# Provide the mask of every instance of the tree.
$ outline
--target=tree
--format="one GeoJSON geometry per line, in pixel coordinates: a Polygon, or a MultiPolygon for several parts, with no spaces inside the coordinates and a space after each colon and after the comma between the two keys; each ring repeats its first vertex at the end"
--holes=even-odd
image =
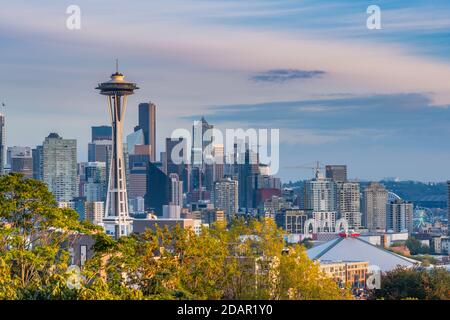
{"type": "Polygon", "coordinates": [[[405,243],[409,250],[412,255],[425,254],[431,253],[430,252],[429,247],[424,245],[418,240],[416,238],[410,237],[405,243]]]}
{"type": "Polygon", "coordinates": [[[120,298],[162,299],[350,299],[349,291],[338,288],[337,284],[320,271],[319,266],[308,258],[303,246],[295,246],[286,250],[282,231],[270,220],[259,221],[255,220],[247,221],[238,219],[228,228],[223,224],[219,223],[210,228],[203,228],[201,234],[197,235],[191,230],[182,229],[178,227],[148,230],[142,234],[123,237],[116,241],[107,237],[96,242],[97,252],[85,268],[87,279],[85,287],[79,291],[84,298],[91,296],[83,294],[89,290],[89,282],[95,279],[108,287],[111,294],[120,298]]]}
{"type": "Polygon", "coordinates": [[[371,296],[372,299],[382,299],[393,300],[410,299],[433,300],[439,299],[446,300],[450,299],[450,272],[440,268],[434,268],[431,270],[420,268],[410,269],[401,267],[383,274],[381,280],[381,289],[372,291],[371,296]]]}
{"type": "Polygon", "coordinates": [[[0,283],[3,283],[0,295],[5,298],[32,299],[40,299],[61,298],[66,288],[65,282],[68,276],[67,271],[69,259],[69,253],[67,249],[68,241],[76,234],[93,232],[96,228],[86,223],[79,222],[77,213],[70,209],[64,209],[58,208],[55,199],[42,182],[24,178],[23,175],[13,173],[0,178],[0,283]],[[15,294],[11,296],[11,290],[15,290],[15,294]]]}
{"type": "Polygon", "coordinates": [[[191,229],[173,228],[158,228],[116,240],[103,233],[99,228],[78,220],[76,211],[59,208],[53,196],[42,182],[25,178],[18,174],[11,174],[0,178],[0,299],[231,299],[346,299],[350,297],[348,290],[339,288],[333,281],[320,272],[319,266],[308,258],[304,247],[300,245],[286,247],[282,230],[271,220],[237,219],[229,225],[218,223],[209,228],[203,228],[201,234],[197,235],[191,229]],[[68,286],[68,280],[73,276],[68,272],[69,260],[69,248],[80,234],[90,235],[95,238],[94,255],[82,266],[79,285],[73,288],[68,286]]]}

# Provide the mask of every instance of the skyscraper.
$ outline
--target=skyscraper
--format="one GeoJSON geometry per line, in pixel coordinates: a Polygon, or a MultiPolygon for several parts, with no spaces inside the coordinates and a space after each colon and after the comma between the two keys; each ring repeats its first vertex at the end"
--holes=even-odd
{"type": "Polygon", "coordinates": [[[47,185],[49,189],[54,195],[57,201],[69,202],[75,197],[77,196],[77,185],[76,181],[77,177],[77,147],[76,140],[72,139],[64,139],[56,133],[50,133],[48,137],[46,137],[42,147],[43,153],[43,163],[42,170],[43,180],[47,185]]]}
{"type": "Polygon", "coordinates": [[[150,158],[152,162],[156,161],[156,105],[151,102],[146,103],[140,103],[138,109],[139,107],[139,114],[138,125],[135,129],[135,131],[140,129],[143,131],[144,141],[145,145],[149,146],[150,158]]]}
{"type": "Polygon", "coordinates": [[[323,212],[336,211],[336,199],[335,184],[331,179],[323,177],[323,174],[317,170],[315,178],[311,180],[306,181],[304,187],[305,209],[311,212],[321,211],[323,212]]]}
{"type": "Polygon", "coordinates": [[[100,94],[107,96],[108,106],[112,124],[112,146],[111,169],[106,207],[106,215],[103,221],[106,233],[117,238],[128,235],[132,232],[132,220],[129,216],[128,207],[128,200],[126,184],[126,166],[123,151],[123,129],[124,117],[128,96],[133,94],[134,90],[138,89],[137,85],[125,80],[123,74],[118,72],[118,67],[116,67],[116,72],[111,75],[111,80],[100,84],[96,89],[100,90],[100,94]]]}
{"type": "Polygon", "coordinates": [[[386,212],[387,206],[388,192],[382,184],[375,182],[371,182],[364,190],[364,196],[363,225],[371,231],[386,231],[386,212]]]}
{"type": "Polygon", "coordinates": [[[182,207],[183,207],[183,182],[179,180],[179,176],[175,173],[171,173],[169,176],[169,196],[170,204],[176,205],[182,207]]]}
{"type": "Polygon", "coordinates": [[[214,126],[209,124],[203,116],[200,121],[194,121],[192,129],[192,139],[193,137],[192,145],[192,149],[191,162],[194,167],[203,167],[204,161],[204,152],[207,147],[212,143],[212,137],[207,134],[208,130],[213,130],[214,126]]]}
{"type": "Polygon", "coordinates": [[[87,201],[86,203],[85,201],[85,220],[86,220],[94,224],[99,225],[101,224],[104,216],[104,202],[91,202],[87,201]]]}
{"type": "Polygon", "coordinates": [[[167,177],[172,173],[176,173],[181,181],[183,181],[183,192],[189,192],[190,176],[190,164],[186,163],[188,159],[187,157],[188,155],[184,153],[187,152],[187,143],[186,139],[180,138],[176,139],[166,138],[166,162],[165,166],[167,177]],[[174,156],[180,157],[180,159],[175,159],[174,156]],[[181,152],[177,152],[178,149],[181,152]]]}
{"type": "Polygon", "coordinates": [[[345,218],[347,221],[350,228],[357,229],[361,227],[362,220],[361,219],[362,214],[360,208],[360,187],[358,182],[336,182],[336,187],[337,209],[340,218],[345,218]]]}
{"type": "Polygon", "coordinates": [[[314,179],[305,182],[304,189],[304,202],[305,208],[309,215],[313,218],[317,225],[318,232],[331,232],[335,231],[336,213],[336,197],[335,182],[328,178],[325,178],[318,168],[316,170],[316,174],[314,179]]]}
{"type": "Polygon", "coordinates": [[[148,171],[147,188],[147,192],[145,196],[145,204],[146,208],[153,209],[159,217],[163,215],[163,206],[168,204],[168,179],[167,175],[163,172],[157,163],[149,162],[148,171]]]}
{"type": "Polygon", "coordinates": [[[247,143],[242,142],[244,141],[238,141],[239,148],[235,151],[239,150],[237,167],[239,187],[239,207],[244,208],[250,209],[255,207],[256,189],[253,181],[258,178],[259,173],[260,175],[258,154],[255,152],[254,148],[247,143]],[[241,150],[243,146],[244,150],[241,150]]]}
{"type": "Polygon", "coordinates": [[[129,160],[130,172],[128,176],[128,191],[129,199],[134,201],[138,198],[144,198],[147,192],[148,182],[148,168],[150,159],[150,155],[146,154],[134,154],[129,156],[129,160]]]}
{"type": "Polygon", "coordinates": [[[213,195],[215,208],[220,210],[224,210],[225,214],[229,218],[238,212],[239,206],[238,204],[239,200],[239,194],[238,181],[234,180],[230,178],[225,178],[215,182],[214,185],[214,191],[213,195]]]}
{"type": "Polygon", "coordinates": [[[107,189],[107,183],[106,164],[103,162],[89,162],[84,165],[84,196],[86,197],[86,201],[95,202],[106,201],[107,189]]]}
{"type": "MultiPolygon", "coordinates": [[[[137,129],[139,130],[135,130],[132,134],[127,135],[126,140],[127,142],[128,154],[131,155],[135,154],[136,150],[140,145],[142,147],[144,144],[145,146],[143,130],[141,129],[137,129]]],[[[150,152],[146,152],[149,156],[150,158],[150,152]]]]}
{"type": "Polygon", "coordinates": [[[43,181],[43,147],[42,145],[38,145],[35,149],[32,149],[33,172],[33,179],[39,180],[43,181]]]}
{"type": "Polygon", "coordinates": [[[0,114],[0,175],[4,174],[5,165],[6,145],[6,130],[5,117],[1,112],[0,114]]]}
{"type": "Polygon", "coordinates": [[[413,204],[400,199],[397,199],[387,204],[387,210],[386,227],[387,231],[400,232],[405,232],[412,233],[413,229],[413,204]]]}
{"type": "Polygon", "coordinates": [[[224,164],[225,160],[224,145],[222,144],[215,144],[213,147],[214,164],[213,165],[213,182],[223,179],[224,175],[224,164]]]}
{"type": "Polygon", "coordinates": [[[330,179],[336,182],[346,182],[347,180],[347,166],[345,165],[326,165],[325,169],[326,171],[326,178],[330,179]]]}

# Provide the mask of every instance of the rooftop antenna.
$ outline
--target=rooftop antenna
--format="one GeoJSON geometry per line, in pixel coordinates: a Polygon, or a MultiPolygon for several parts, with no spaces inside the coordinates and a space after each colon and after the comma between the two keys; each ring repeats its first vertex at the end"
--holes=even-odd
{"type": "Polygon", "coordinates": [[[118,71],[119,65],[118,60],[116,57],[116,73],[120,73],[118,71]]]}

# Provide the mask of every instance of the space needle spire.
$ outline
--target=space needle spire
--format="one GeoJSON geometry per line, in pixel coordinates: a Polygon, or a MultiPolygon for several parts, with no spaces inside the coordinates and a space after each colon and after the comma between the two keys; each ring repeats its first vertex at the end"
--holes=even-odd
{"type": "Polygon", "coordinates": [[[116,238],[128,235],[132,232],[132,220],[129,215],[125,171],[126,171],[123,150],[123,126],[128,96],[133,94],[135,89],[139,89],[135,83],[128,82],[124,79],[124,75],[119,72],[118,65],[118,61],[116,58],[116,72],[111,75],[111,80],[99,84],[95,89],[100,90],[100,94],[105,95],[107,98],[109,112],[112,125],[112,153],[109,178],[105,215],[103,221],[104,228],[106,233],[116,238]]]}

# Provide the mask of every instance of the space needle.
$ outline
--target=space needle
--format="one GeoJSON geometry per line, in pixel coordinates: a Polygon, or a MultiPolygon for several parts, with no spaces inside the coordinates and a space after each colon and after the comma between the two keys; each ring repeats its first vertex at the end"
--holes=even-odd
{"type": "Polygon", "coordinates": [[[106,233],[116,238],[128,235],[132,232],[132,220],[129,215],[125,171],[126,170],[123,152],[123,142],[122,144],[124,116],[126,109],[128,95],[134,94],[134,90],[139,89],[136,84],[126,81],[123,74],[119,73],[118,68],[118,62],[116,59],[116,72],[111,75],[111,80],[99,84],[96,89],[100,90],[100,94],[107,96],[108,107],[112,125],[112,152],[105,215],[103,219],[103,225],[106,233]]]}

